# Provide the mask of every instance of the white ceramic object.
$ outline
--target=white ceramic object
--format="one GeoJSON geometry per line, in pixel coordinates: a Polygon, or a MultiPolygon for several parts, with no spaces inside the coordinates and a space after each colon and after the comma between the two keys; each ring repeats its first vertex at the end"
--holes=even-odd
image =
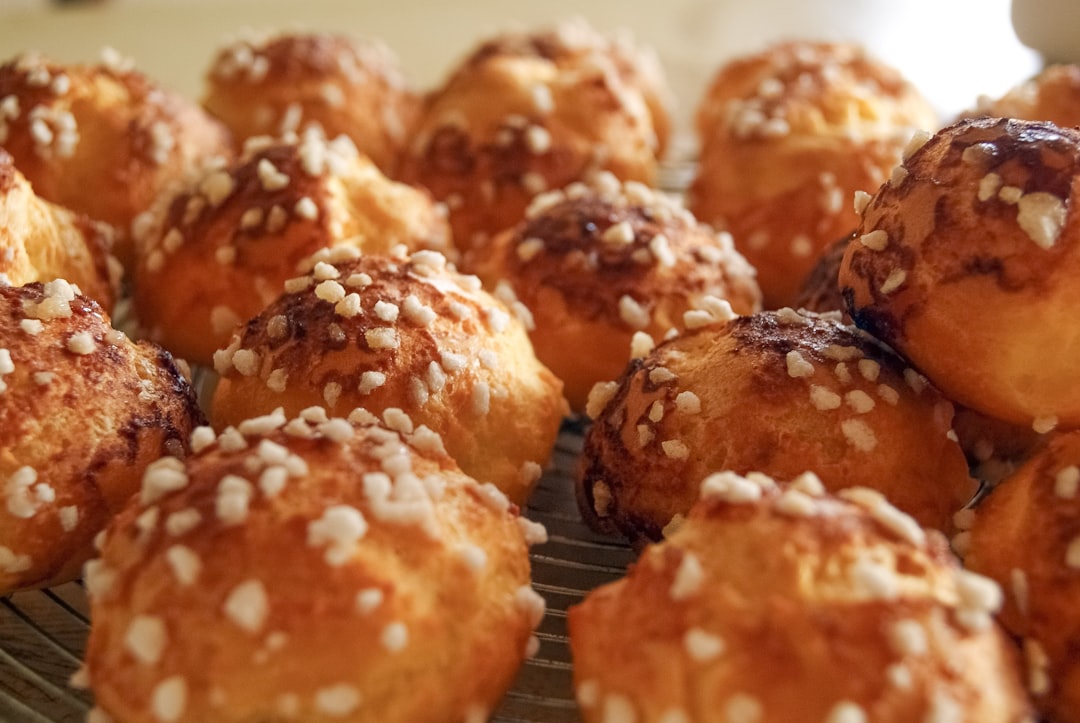
{"type": "Polygon", "coordinates": [[[1039,52],[1047,62],[1080,63],[1080,4],[1074,0],[1012,0],[1012,22],[1019,40],[1027,46],[1039,52]]]}

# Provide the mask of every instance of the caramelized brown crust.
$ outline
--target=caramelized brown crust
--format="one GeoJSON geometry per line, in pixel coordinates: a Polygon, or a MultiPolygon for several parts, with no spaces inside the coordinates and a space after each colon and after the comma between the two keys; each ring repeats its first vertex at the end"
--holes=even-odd
{"type": "Polygon", "coordinates": [[[311,413],[287,423],[280,414],[252,421],[219,437],[184,462],[165,458],[145,474],[141,496],[110,527],[99,559],[86,567],[92,623],[87,650],[87,671],[98,705],[117,721],[461,721],[485,720],[508,687],[525,656],[531,631],[543,613],[543,600],[530,588],[526,529],[506,498],[466,477],[447,456],[411,447],[407,435],[311,413]]]}
{"type": "Polygon", "coordinates": [[[625,579],[594,590],[568,614],[577,698],[586,723],[630,719],[646,723],[675,720],[696,723],[739,721],[874,721],[885,723],[952,720],[1015,723],[1031,719],[1013,648],[991,618],[1001,594],[993,582],[960,570],[940,534],[926,532],[868,490],[847,490],[839,499],[821,495],[820,485],[806,479],[783,487],[760,475],[753,482],[728,473],[702,483],[703,499],[668,541],[649,547],[625,579]]]}
{"type": "Polygon", "coordinates": [[[284,281],[299,274],[302,261],[320,249],[349,245],[368,253],[387,253],[400,244],[409,250],[430,249],[454,253],[444,210],[423,191],[387,179],[345,136],[328,143],[317,133],[307,133],[300,139],[254,143],[237,163],[221,168],[210,168],[180,193],[165,197],[140,231],[138,260],[134,276],[135,309],[149,336],[183,358],[209,366],[214,352],[227,344],[235,327],[252,317],[279,295],[284,281]]]}
{"type": "Polygon", "coordinates": [[[912,153],[890,183],[882,187],[865,210],[855,241],[850,245],[840,271],[841,286],[856,323],[898,350],[951,398],[984,414],[1045,431],[1057,425],[1065,429],[1080,424],[1080,393],[1077,356],[1068,351],[1080,343],[1080,330],[1072,310],[1080,303],[1080,251],[1078,215],[1073,212],[1076,179],[1080,161],[1080,132],[1045,123],[986,118],[961,121],[943,130],[912,153]]]}
{"type": "Polygon", "coordinates": [[[111,227],[46,201],[35,194],[29,182],[15,167],[11,156],[0,147],[0,282],[18,286],[38,281],[43,282],[61,278],[77,285],[83,294],[99,303],[104,309],[111,309],[116,299],[120,270],[110,252],[114,233],[111,227]]]}
{"type": "Polygon", "coordinates": [[[662,344],[644,358],[634,360],[617,382],[599,386],[588,402],[595,422],[586,435],[578,487],[578,504],[587,523],[600,531],[621,533],[636,543],[660,539],[671,519],[686,513],[698,498],[698,482],[712,471],[759,472],[790,479],[808,470],[817,474],[831,491],[855,485],[871,486],[925,526],[949,532],[953,516],[976,492],[960,448],[949,433],[954,408],[918,374],[857,330],[819,316],[797,314],[789,309],[749,316],[691,331],[662,344]]]}
{"type": "Polygon", "coordinates": [[[159,192],[195,171],[206,158],[229,153],[229,136],[222,126],[180,95],[162,88],[130,67],[130,63],[113,58],[98,65],[62,65],[28,53],[0,66],[0,143],[11,153],[19,170],[29,179],[36,193],[48,200],[114,226],[117,232],[115,254],[129,269],[133,253],[129,233],[132,220],[149,207],[159,192]]]}
{"type": "Polygon", "coordinates": [[[833,242],[825,248],[804,280],[795,301],[795,307],[818,313],[840,312],[845,315],[845,320],[850,321],[846,313],[846,306],[839,287],[839,269],[848,245],[854,236],[848,235],[833,242]]]}
{"type": "Polygon", "coordinates": [[[1075,654],[1080,641],[1080,616],[1075,602],[1080,594],[1080,545],[1077,541],[1080,499],[1077,494],[1077,481],[1080,477],[1080,432],[1056,435],[1045,447],[999,485],[977,509],[966,559],[967,566],[997,580],[1007,593],[1001,619],[1005,627],[1022,642],[1027,665],[1027,685],[1040,711],[1049,721],[1072,721],[1080,717],[1080,661],[1075,654]]]}
{"type": "Polygon", "coordinates": [[[998,99],[982,98],[974,110],[970,111],[965,115],[1016,118],[1030,120],[1048,121],[1062,127],[1072,127],[1080,125],[1080,65],[1050,65],[1032,78],[1011,89],[998,99]]]}
{"type": "Polygon", "coordinates": [[[369,255],[330,264],[318,262],[311,275],[298,279],[295,290],[276,300],[235,335],[229,347],[215,356],[215,367],[223,377],[214,394],[211,416],[217,429],[282,406],[289,415],[314,404],[340,411],[362,406],[378,414],[389,408],[402,409],[409,424],[424,425],[442,435],[447,450],[466,473],[483,482],[492,482],[518,504],[525,500],[548,461],[566,407],[559,380],[536,359],[523,324],[500,302],[479,288],[479,281],[446,268],[444,258],[433,252],[422,252],[409,259],[369,255]]]}
{"type": "Polygon", "coordinates": [[[895,71],[870,57],[859,46],[840,43],[786,42],[731,62],[718,71],[697,112],[697,127],[702,146],[699,170],[690,190],[689,207],[699,219],[730,231],[737,247],[758,271],[767,309],[792,305],[802,282],[826,246],[852,231],[859,221],[850,204],[855,191],[872,191],[888,178],[913,130],[937,128],[936,117],[926,100],[895,71]]]}
{"type": "Polygon", "coordinates": [[[53,281],[44,285],[36,283],[17,288],[0,286],[0,510],[0,595],[22,588],[52,585],[75,578],[91,551],[91,541],[136,490],[144,467],[167,452],[182,455],[190,429],[202,421],[192,390],[167,353],[147,343],[134,343],[110,326],[108,317],[95,302],[75,294],[66,281],[53,281]]]}
{"type": "Polygon", "coordinates": [[[392,171],[419,109],[419,98],[407,87],[394,53],[381,43],[339,34],[283,32],[239,39],[218,50],[208,71],[203,105],[230,128],[238,142],[259,135],[275,136],[317,125],[331,138],[344,134],[385,173],[392,171]]]}
{"type": "Polygon", "coordinates": [[[444,85],[429,96],[399,172],[400,179],[425,186],[449,207],[455,242],[461,250],[484,247],[493,235],[520,222],[530,200],[539,192],[561,188],[598,170],[608,170],[621,179],[651,182],[656,170],[656,140],[651,118],[641,92],[626,83],[609,54],[598,52],[549,58],[539,53],[496,44],[482,47],[452,73],[444,85]]]}
{"type": "Polygon", "coordinates": [[[626,367],[634,335],[640,331],[658,342],[669,332],[687,328],[686,314],[708,315],[707,307],[727,301],[736,313],[752,313],[761,307],[753,270],[734,249],[728,236],[697,222],[677,201],[636,183],[620,184],[611,174],[599,174],[590,185],[578,184],[537,198],[521,224],[495,238],[484,259],[473,266],[489,288],[510,292],[529,309],[534,324],[529,333],[540,360],[562,379],[568,401],[574,410],[583,410],[589,390],[596,383],[614,378],[626,367]]]}

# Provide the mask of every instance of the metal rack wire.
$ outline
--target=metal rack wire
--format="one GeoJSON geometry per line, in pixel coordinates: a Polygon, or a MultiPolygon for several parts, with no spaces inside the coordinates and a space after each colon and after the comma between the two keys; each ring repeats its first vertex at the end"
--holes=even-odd
{"type": "MultiPolygon", "coordinates": [[[[583,438],[579,426],[568,422],[560,435],[550,470],[543,476],[525,514],[546,526],[550,541],[531,550],[534,587],[547,601],[547,612],[537,632],[540,642],[539,653],[524,665],[512,690],[507,694],[494,720],[500,723],[569,723],[579,720],[572,692],[572,665],[566,630],[566,611],[590,589],[621,577],[634,554],[627,546],[589,531],[582,523],[574,501],[573,474],[583,438]]],[[[83,720],[92,703],[90,694],[70,688],[67,680],[79,667],[89,626],[88,609],[84,587],[76,581],[48,590],[22,592],[0,600],[0,721],[15,723],[65,723],[83,720]]]]}

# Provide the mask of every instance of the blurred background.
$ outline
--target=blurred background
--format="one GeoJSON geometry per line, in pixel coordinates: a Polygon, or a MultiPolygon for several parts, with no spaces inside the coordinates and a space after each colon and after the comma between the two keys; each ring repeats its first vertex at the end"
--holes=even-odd
{"type": "Polygon", "coordinates": [[[582,15],[600,30],[624,28],[657,50],[679,103],[676,117],[685,125],[710,75],[730,56],[760,49],[766,42],[795,37],[858,41],[883,60],[898,68],[932,100],[944,119],[973,104],[980,94],[998,95],[1038,70],[1043,56],[1022,44],[1015,29],[1022,28],[1027,43],[1056,48],[1056,54],[1069,53],[1080,3],[1064,0],[1010,0],[804,0],[666,0],[662,2],[626,2],[622,0],[546,0],[542,4],[491,0],[399,0],[375,3],[361,0],[0,0],[0,50],[5,59],[22,50],[37,49],[63,61],[94,61],[106,44],[135,59],[140,69],[167,85],[197,98],[212,52],[232,33],[243,27],[339,30],[382,39],[399,54],[405,72],[418,88],[430,87],[479,38],[516,25],[528,27],[582,15]]]}

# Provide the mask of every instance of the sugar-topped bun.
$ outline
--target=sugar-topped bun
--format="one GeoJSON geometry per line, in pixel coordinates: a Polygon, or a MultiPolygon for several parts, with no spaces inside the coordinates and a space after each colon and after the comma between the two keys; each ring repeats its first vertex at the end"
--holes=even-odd
{"type": "Polygon", "coordinates": [[[671,109],[674,101],[657,54],[653,49],[638,42],[628,30],[621,29],[610,32],[600,32],[580,16],[557,23],[550,27],[526,31],[508,30],[481,43],[472,53],[472,60],[502,54],[545,58],[565,67],[581,66],[588,67],[598,62],[610,63],[623,81],[636,93],[640,93],[648,109],[656,137],[658,156],[662,156],[669,142],[672,128],[671,109]]]}
{"type": "Polygon", "coordinates": [[[35,194],[29,182],[16,168],[10,155],[0,147],[0,283],[18,286],[38,281],[44,282],[62,278],[76,285],[82,293],[98,302],[105,310],[112,309],[117,293],[117,282],[122,271],[110,253],[113,236],[111,227],[46,201],[35,194]]]}
{"type": "Polygon", "coordinates": [[[937,128],[936,116],[927,101],[893,69],[870,57],[860,46],[844,43],[797,42],[776,43],[759,53],[735,59],[719,69],[698,109],[697,129],[701,142],[700,166],[689,193],[689,207],[700,220],[731,231],[736,246],[757,269],[767,309],[793,304],[800,285],[824,247],[852,231],[859,221],[851,206],[855,191],[871,191],[888,178],[913,130],[937,128]]]}
{"type": "Polygon", "coordinates": [[[566,406],[560,381],[536,359],[523,323],[499,301],[481,289],[479,279],[455,272],[437,252],[419,252],[410,258],[368,255],[347,259],[348,248],[341,247],[336,261],[329,253],[317,258],[310,274],[288,281],[286,293],[236,333],[228,347],[215,355],[215,367],[222,377],[213,397],[211,416],[217,429],[282,406],[289,415],[311,405],[324,405],[332,411],[362,406],[378,414],[394,408],[393,419],[404,428],[427,426],[442,436],[446,449],[468,475],[497,486],[518,504],[524,501],[548,461],[566,406]]]}
{"type": "Polygon", "coordinates": [[[961,121],[937,133],[909,155],[889,184],[883,186],[864,209],[856,240],[849,247],[840,269],[840,282],[855,322],[900,352],[949,397],[980,412],[1044,432],[1056,425],[1064,428],[1080,426],[1080,357],[1070,351],[1080,345],[1080,322],[1074,311],[1080,303],[1080,218],[1075,212],[1077,172],[1080,168],[1080,131],[1060,128],[1044,122],[983,118],[961,121]]]}
{"type": "Polygon", "coordinates": [[[485,246],[491,236],[520,222],[532,197],[544,191],[560,188],[597,170],[608,170],[621,179],[651,182],[656,170],[657,141],[651,113],[637,84],[629,82],[618,58],[607,46],[590,47],[577,42],[580,35],[552,32],[483,43],[456,67],[447,80],[429,96],[398,173],[402,180],[423,185],[448,205],[455,242],[461,250],[485,246]]]}
{"type": "Polygon", "coordinates": [[[185,359],[209,365],[214,351],[226,345],[236,325],[249,319],[279,295],[284,281],[298,275],[300,263],[318,250],[347,244],[368,253],[386,253],[400,244],[409,250],[430,249],[454,253],[444,209],[432,202],[428,193],[388,179],[343,135],[327,143],[319,132],[307,132],[301,137],[275,141],[265,138],[250,142],[244,154],[235,164],[210,168],[179,193],[167,196],[140,222],[138,258],[134,276],[134,307],[149,336],[185,359]]]}
{"type": "Polygon", "coordinates": [[[814,471],[831,491],[859,484],[873,487],[925,526],[949,532],[953,515],[972,498],[976,488],[951,429],[953,405],[893,354],[855,329],[828,318],[786,309],[743,317],[693,330],[657,346],[651,353],[633,361],[618,381],[599,385],[590,396],[588,413],[596,421],[586,434],[578,491],[579,506],[587,523],[603,532],[620,532],[634,542],[660,539],[669,521],[686,513],[698,497],[698,482],[709,473],[730,470],[743,474],[754,470],[789,480],[804,471],[814,471]]]}
{"type": "Polygon", "coordinates": [[[145,342],[134,343],[110,326],[109,318],[96,303],[80,295],[63,279],[17,287],[0,286],[0,596],[22,588],[53,585],[75,578],[90,553],[93,538],[137,490],[144,468],[165,453],[182,454],[191,429],[202,421],[192,390],[167,353],[145,342]]]}
{"type": "Polygon", "coordinates": [[[1080,65],[1056,64],[1048,66],[1032,78],[1011,89],[999,98],[980,98],[976,108],[966,114],[1048,121],[1062,127],[1080,126],[1080,65]]]}
{"type": "Polygon", "coordinates": [[[280,411],[227,430],[217,438],[205,427],[192,437],[197,452],[185,461],[165,457],[146,471],[141,494],[107,531],[101,557],[86,566],[92,624],[86,652],[86,674],[99,706],[113,720],[129,722],[370,721],[450,722],[487,720],[534,643],[530,634],[543,615],[544,601],[531,589],[527,543],[544,538],[543,527],[523,521],[502,494],[467,477],[426,439],[389,431],[360,409],[353,417],[359,426],[316,409],[288,422],[280,411]]]}
{"type": "Polygon", "coordinates": [[[720,473],[702,482],[702,501],[666,542],[649,547],[623,580],[596,589],[568,613],[576,694],[586,723],[633,720],[643,723],[725,723],[749,721],[796,723],[910,723],[914,721],[978,721],[982,723],[1018,723],[1031,720],[1013,647],[992,619],[1002,594],[995,582],[960,569],[941,534],[925,531],[871,490],[856,487],[830,497],[810,474],[785,485],[760,475],[720,473]]]}
{"type": "Polygon", "coordinates": [[[99,65],[58,64],[36,54],[24,54],[0,67],[0,143],[15,158],[15,163],[41,197],[114,226],[117,232],[115,254],[129,268],[133,253],[129,232],[131,221],[149,207],[158,193],[196,170],[206,158],[229,153],[229,135],[223,126],[182,96],[159,86],[132,68],[131,62],[106,51],[99,65]]]}
{"type": "Polygon", "coordinates": [[[528,209],[526,220],[497,237],[474,267],[487,286],[526,305],[534,322],[530,335],[538,357],[564,382],[567,398],[574,409],[583,411],[589,391],[595,383],[612,379],[624,369],[630,357],[632,339],[651,345],[669,333],[731,313],[751,313],[760,307],[760,296],[752,268],[733,248],[729,236],[697,222],[677,200],[632,181],[622,185],[612,174],[598,174],[587,183],[579,183],[539,196],[528,209]]]}
{"type": "Polygon", "coordinates": [[[225,45],[216,54],[207,73],[204,107],[228,126],[239,141],[259,135],[279,135],[318,125],[329,138],[345,134],[387,174],[393,169],[419,107],[418,96],[407,87],[395,54],[382,43],[335,33],[284,31],[269,33],[251,33],[225,45]]]}
{"type": "Polygon", "coordinates": [[[1007,593],[1001,619],[1006,629],[1021,641],[1026,661],[1028,688],[1045,719],[1056,723],[1080,719],[1080,660],[1075,653],[1080,642],[1080,610],[1075,603],[1080,595],[1080,499],[1080,431],[1059,434],[1012,475],[999,484],[977,509],[967,545],[966,565],[997,580],[1007,593]]]}

